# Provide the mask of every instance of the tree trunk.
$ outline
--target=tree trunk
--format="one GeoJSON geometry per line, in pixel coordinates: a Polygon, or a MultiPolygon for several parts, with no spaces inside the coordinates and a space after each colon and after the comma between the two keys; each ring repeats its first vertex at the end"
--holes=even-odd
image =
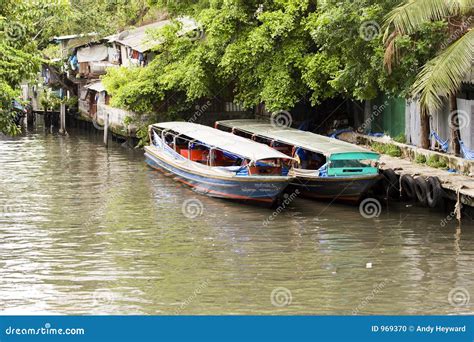
{"type": "Polygon", "coordinates": [[[420,137],[421,147],[425,149],[429,149],[430,145],[430,128],[429,115],[428,110],[422,107],[420,109],[420,137]]]}
{"type": "Polygon", "coordinates": [[[456,156],[460,156],[460,145],[459,141],[461,137],[460,132],[458,113],[457,107],[456,96],[454,93],[449,96],[450,110],[450,114],[448,119],[450,120],[449,124],[450,130],[450,149],[456,156]]]}

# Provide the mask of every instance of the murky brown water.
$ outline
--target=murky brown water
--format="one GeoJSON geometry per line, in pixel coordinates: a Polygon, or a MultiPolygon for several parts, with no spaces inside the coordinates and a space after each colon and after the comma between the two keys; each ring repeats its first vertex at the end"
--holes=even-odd
{"type": "Polygon", "coordinates": [[[101,136],[79,131],[70,131],[69,137],[45,134],[39,131],[14,139],[0,138],[0,309],[3,314],[360,314],[435,314],[474,313],[474,226],[465,225],[456,235],[456,224],[440,225],[446,214],[438,211],[395,205],[375,219],[362,218],[357,207],[320,203],[298,198],[265,227],[263,223],[273,212],[269,210],[200,196],[146,166],[142,152],[124,148],[114,143],[107,149],[100,144],[101,136]],[[192,219],[183,214],[183,203],[190,204],[187,215],[202,211],[202,215],[192,219]]]}

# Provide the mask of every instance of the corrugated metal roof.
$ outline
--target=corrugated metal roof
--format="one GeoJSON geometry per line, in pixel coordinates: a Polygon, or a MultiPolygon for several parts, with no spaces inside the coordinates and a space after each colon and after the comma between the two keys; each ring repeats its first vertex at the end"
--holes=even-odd
{"type": "Polygon", "coordinates": [[[339,153],[372,153],[377,154],[362,147],[339,140],[305,131],[298,130],[293,128],[277,127],[267,122],[255,120],[226,120],[222,121],[218,121],[217,124],[231,128],[235,128],[242,131],[259,136],[268,138],[282,143],[300,147],[307,150],[323,154],[329,156],[339,153]]]}
{"type": "Polygon", "coordinates": [[[105,87],[103,85],[101,81],[97,81],[99,82],[96,82],[86,85],[85,88],[91,90],[99,92],[105,91],[105,87]]]}
{"type": "Polygon", "coordinates": [[[293,159],[286,155],[264,144],[259,143],[225,132],[206,126],[198,124],[186,122],[163,122],[151,125],[156,128],[167,129],[171,130],[188,137],[199,141],[209,146],[217,148],[254,161],[268,159],[272,159],[276,158],[281,159],[293,159]]]}
{"type": "Polygon", "coordinates": [[[64,40],[69,40],[78,38],[89,37],[93,37],[97,36],[97,33],[93,32],[94,33],[80,34],[67,35],[61,36],[57,36],[53,37],[53,40],[61,41],[64,40]]]}
{"type": "MultiPolygon", "coordinates": [[[[115,42],[122,45],[130,47],[134,50],[141,52],[145,52],[151,49],[155,46],[161,43],[159,40],[153,39],[148,35],[149,31],[159,29],[172,23],[170,19],[160,21],[132,29],[113,35],[106,37],[109,42],[115,42]]],[[[182,34],[198,29],[198,24],[192,19],[187,17],[184,17],[176,19],[181,22],[183,26],[182,34]]]]}

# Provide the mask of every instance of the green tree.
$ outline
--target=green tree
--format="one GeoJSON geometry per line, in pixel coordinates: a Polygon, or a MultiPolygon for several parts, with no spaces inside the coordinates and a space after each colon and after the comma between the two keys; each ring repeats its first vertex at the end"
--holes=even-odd
{"type": "Polygon", "coordinates": [[[249,109],[263,102],[268,110],[291,109],[296,103],[307,101],[315,105],[326,99],[338,96],[356,100],[374,99],[382,90],[394,96],[405,96],[412,84],[419,67],[435,53],[433,42],[439,40],[439,32],[444,28],[436,23],[424,26],[423,35],[403,37],[398,43],[406,55],[406,62],[400,64],[396,71],[389,74],[383,64],[384,48],[380,27],[383,18],[399,1],[356,0],[349,2],[330,0],[320,2],[308,0],[302,1],[281,0],[277,1],[196,1],[180,2],[156,1],[154,5],[159,6],[176,16],[190,14],[201,24],[202,32],[201,37],[178,36],[179,24],[154,34],[162,39],[163,43],[156,47],[157,57],[144,70],[126,71],[112,70],[103,80],[113,97],[113,104],[134,111],[146,113],[161,113],[158,117],[162,119],[171,112],[177,114],[180,109],[190,107],[194,101],[203,97],[213,97],[231,91],[234,99],[249,109]]]}
{"type": "Polygon", "coordinates": [[[471,69],[474,56],[474,31],[472,31],[474,8],[474,0],[408,0],[394,9],[387,15],[385,25],[386,29],[385,38],[386,46],[385,61],[390,70],[398,52],[398,36],[417,34],[425,24],[435,21],[441,21],[446,23],[445,40],[439,47],[437,54],[425,64],[417,76],[412,88],[412,96],[420,96],[423,147],[429,148],[429,124],[428,113],[441,107],[443,103],[443,97],[448,96],[450,100],[451,118],[451,145],[456,154],[459,154],[459,143],[460,135],[457,115],[456,94],[460,89],[462,81],[471,69]]]}
{"type": "Polygon", "coordinates": [[[16,134],[19,130],[13,122],[13,115],[11,111],[12,100],[19,95],[17,88],[21,82],[33,79],[39,70],[42,60],[39,50],[42,46],[46,46],[55,24],[56,13],[67,6],[65,1],[31,1],[3,0],[0,4],[0,131],[9,134],[16,134]]]}

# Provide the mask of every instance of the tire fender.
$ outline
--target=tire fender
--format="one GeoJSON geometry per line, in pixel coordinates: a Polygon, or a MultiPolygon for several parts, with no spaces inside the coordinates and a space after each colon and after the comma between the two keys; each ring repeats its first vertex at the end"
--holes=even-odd
{"type": "Polygon", "coordinates": [[[428,185],[425,179],[425,178],[420,176],[415,178],[415,190],[416,196],[418,200],[421,204],[426,206],[427,204],[428,185]]]}
{"type": "Polygon", "coordinates": [[[443,190],[441,186],[441,184],[438,178],[431,176],[427,178],[427,184],[428,188],[427,195],[427,204],[430,208],[434,208],[435,207],[439,204],[443,197],[443,190]]]}
{"type": "Polygon", "coordinates": [[[388,189],[388,195],[393,198],[398,198],[400,194],[399,191],[400,191],[399,186],[399,179],[397,174],[391,169],[385,169],[387,170],[383,170],[383,174],[385,182],[385,189],[388,189]]]}
{"type": "Polygon", "coordinates": [[[408,199],[413,199],[416,197],[415,186],[415,182],[412,176],[408,175],[402,175],[401,178],[401,185],[403,193],[408,199]]]}

